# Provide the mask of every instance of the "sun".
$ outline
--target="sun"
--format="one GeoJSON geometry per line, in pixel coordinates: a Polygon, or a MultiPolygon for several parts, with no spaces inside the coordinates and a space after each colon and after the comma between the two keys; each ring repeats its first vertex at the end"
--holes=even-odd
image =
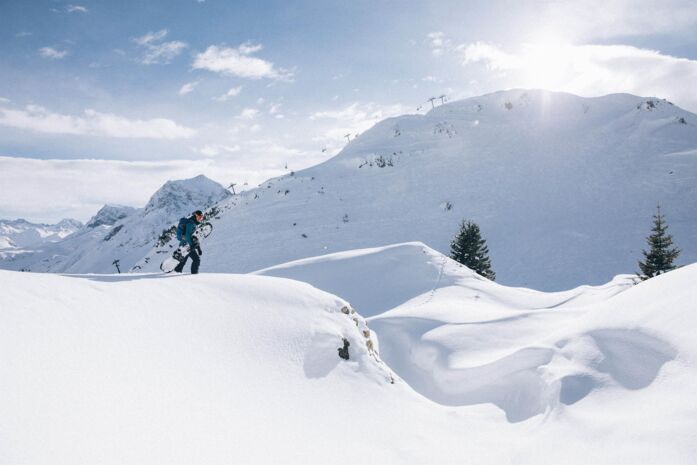
{"type": "Polygon", "coordinates": [[[550,90],[558,90],[565,85],[569,76],[569,72],[573,67],[573,46],[556,36],[544,36],[523,45],[522,56],[522,64],[523,78],[527,85],[532,87],[550,90]]]}

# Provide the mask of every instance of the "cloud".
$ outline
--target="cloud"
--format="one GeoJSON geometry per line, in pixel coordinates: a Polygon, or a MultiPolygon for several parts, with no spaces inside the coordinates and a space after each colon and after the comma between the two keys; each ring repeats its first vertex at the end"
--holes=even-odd
{"type": "Polygon", "coordinates": [[[401,104],[391,105],[382,105],[371,102],[365,103],[355,102],[345,107],[334,110],[321,111],[313,113],[309,119],[313,121],[329,120],[331,124],[324,132],[321,137],[315,137],[314,140],[320,142],[326,142],[342,140],[346,134],[356,134],[364,131],[368,129],[378,122],[386,118],[404,114],[408,112],[408,108],[401,104]]]}
{"type": "Polygon", "coordinates": [[[471,44],[459,46],[458,49],[462,52],[463,60],[463,64],[477,63],[482,62],[486,64],[489,69],[496,70],[506,70],[519,68],[524,66],[523,57],[520,57],[506,53],[496,46],[483,42],[476,42],[471,44]]]}
{"type": "Polygon", "coordinates": [[[69,13],[78,12],[83,13],[87,13],[88,9],[84,6],[80,5],[69,4],[68,6],[67,4],[66,11],[69,13]]]}
{"type": "Polygon", "coordinates": [[[215,100],[222,102],[223,102],[240,94],[242,88],[243,87],[239,86],[237,87],[233,87],[229,89],[226,93],[220,96],[215,98],[215,100]]]}
{"type": "Polygon", "coordinates": [[[571,92],[581,95],[592,96],[623,92],[646,96],[655,96],[669,99],[691,111],[697,111],[697,95],[694,91],[694,84],[697,80],[697,61],[664,54],[655,50],[644,49],[626,45],[575,45],[551,43],[526,44],[518,52],[507,52],[493,45],[478,42],[461,48],[463,64],[467,66],[481,64],[494,73],[489,81],[490,85],[500,87],[532,87],[571,92]]]}
{"type": "Polygon", "coordinates": [[[450,40],[446,37],[444,33],[439,31],[427,33],[427,35],[433,56],[439,56],[447,51],[452,48],[452,44],[450,40]]]}
{"type": "Polygon", "coordinates": [[[239,152],[242,148],[238,145],[230,146],[226,145],[214,144],[207,144],[199,148],[193,150],[197,151],[196,152],[208,157],[214,157],[223,154],[227,154],[239,152]]]}
{"type": "Polygon", "coordinates": [[[140,37],[134,38],[133,41],[139,45],[145,46],[154,42],[158,42],[166,37],[168,33],[167,29],[163,29],[157,32],[149,32],[144,35],[140,37]]]}
{"type": "Polygon", "coordinates": [[[239,119],[252,120],[257,118],[260,112],[256,109],[252,108],[244,108],[240,114],[238,116],[239,119]]]}
{"type": "MultiPolygon", "coordinates": [[[[191,160],[172,160],[156,162],[105,160],[45,160],[0,156],[0,218],[25,218],[31,221],[54,223],[63,218],[70,217],[85,221],[95,214],[102,205],[111,203],[141,207],[145,205],[152,194],[168,180],[189,178],[203,174],[225,185],[236,181],[239,189],[245,181],[254,186],[269,178],[282,174],[283,162],[279,161],[271,167],[223,158],[202,158],[191,160]]],[[[262,146],[256,149],[255,153],[262,153],[266,147],[262,146]]]]}
{"type": "Polygon", "coordinates": [[[43,47],[39,49],[39,53],[42,57],[51,59],[53,60],[58,59],[62,59],[70,53],[66,50],[58,50],[54,48],[50,47],[43,47]]]}
{"type": "Polygon", "coordinates": [[[134,38],[133,41],[140,46],[146,49],[145,53],[141,59],[141,63],[146,64],[166,64],[170,63],[172,59],[179,55],[189,44],[179,41],[160,42],[169,34],[167,28],[156,32],[150,32],[140,37],[134,38]]]}
{"type": "Polygon", "coordinates": [[[697,23],[697,9],[693,0],[617,0],[609,2],[605,0],[578,0],[562,2],[544,2],[536,16],[537,24],[545,25],[545,34],[558,36],[574,42],[630,36],[642,36],[660,34],[676,34],[693,31],[697,23]]]}
{"type": "Polygon", "coordinates": [[[23,110],[0,107],[0,125],[46,133],[61,134],[99,136],[121,138],[170,139],[189,138],[195,135],[195,130],[178,124],[171,120],[162,118],[158,118],[146,120],[130,119],[112,114],[99,112],[90,109],[86,109],[83,116],[73,116],[50,112],[45,108],[34,105],[29,105],[23,110]]]}
{"type": "Polygon", "coordinates": [[[263,48],[259,44],[245,43],[237,47],[209,46],[205,52],[197,54],[192,65],[192,69],[202,69],[218,73],[250,79],[259,79],[290,80],[293,76],[288,70],[274,68],[273,63],[251,55],[255,54],[263,48]]]}
{"type": "Polygon", "coordinates": [[[15,37],[21,38],[28,37],[34,35],[30,32],[25,31],[21,31],[17,33],[16,32],[15,37]]]}
{"type": "Polygon", "coordinates": [[[192,82],[186,83],[179,89],[178,94],[181,95],[185,95],[191,93],[194,89],[199,83],[199,81],[196,81],[192,82]]]}
{"type": "Polygon", "coordinates": [[[11,100],[7,98],[3,97],[0,96],[0,103],[9,103],[11,100]]]}
{"type": "Polygon", "coordinates": [[[72,217],[84,221],[90,218],[103,204],[112,203],[142,207],[153,193],[167,180],[190,177],[208,171],[205,163],[193,161],[135,162],[104,160],[40,160],[0,156],[0,217],[10,218],[23,217],[34,220],[54,222],[66,217],[72,217]]]}

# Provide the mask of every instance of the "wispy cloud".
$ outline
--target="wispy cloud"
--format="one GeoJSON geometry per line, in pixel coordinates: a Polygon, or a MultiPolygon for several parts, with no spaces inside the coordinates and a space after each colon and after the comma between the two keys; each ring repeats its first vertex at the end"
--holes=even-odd
{"type": "Polygon", "coordinates": [[[432,32],[427,35],[431,49],[432,54],[435,56],[439,56],[443,54],[448,50],[452,48],[452,44],[450,40],[446,36],[443,32],[438,31],[432,32]]]}
{"type": "Polygon", "coordinates": [[[693,31],[697,22],[697,11],[694,0],[624,0],[616,1],[598,0],[544,2],[536,13],[536,24],[546,25],[544,34],[558,36],[574,42],[630,36],[642,36],[658,34],[676,34],[688,31],[693,31]]]}
{"type": "MultiPolygon", "coordinates": [[[[246,181],[251,187],[283,172],[283,158],[275,163],[264,162],[265,167],[251,166],[239,158],[231,160],[223,156],[215,157],[196,157],[190,160],[154,161],[79,160],[43,160],[0,156],[0,218],[13,218],[24,217],[31,221],[56,222],[69,216],[86,222],[103,204],[112,203],[141,207],[145,205],[149,197],[168,180],[188,178],[202,174],[227,185],[231,182],[238,182],[238,190],[246,181]],[[31,180],[27,183],[27,173],[31,173],[31,180]],[[79,188],[66,188],[66,186],[79,186],[79,188]]],[[[252,147],[255,154],[266,154],[266,146],[252,147]]]]}
{"type": "Polygon", "coordinates": [[[252,55],[260,51],[263,47],[259,44],[245,43],[237,47],[209,46],[204,53],[197,54],[192,65],[192,69],[202,69],[218,73],[251,79],[263,79],[288,80],[292,79],[292,73],[282,68],[277,68],[270,62],[252,55]]]}
{"type": "Polygon", "coordinates": [[[181,41],[175,41],[161,42],[168,34],[167,28],[156,32],[150,32],[140,37],[134,38],[133,41],[140,46],[145,48],[145,53],[141,59],[141,63],[146,64],[165,64],[169,63],[185,49],[189,45],[181,41]]]}
{"type": "Polygon", "coordinates": [[[0,103],[9,103],[10,101],[10,99],[3,97],[0,96],[0,103]]]}
{"type": "Polygon", "coordinates": [[[27,31],[21,31],[17,33],[16,32],[15,37],[22,38],[32,36],[32,33],[27,31]]]}
{"type": "Polygon", "coordinates": [[[325,120],[332,122],[331,126],[327,129],[321,137],[315,137],[315,141],[328,143],[342,140],[346,134],[350,134],[354,135],[368,129],[381,120],[390,117],[404,114],[408,112],[408,108],[401,104],[389,105],[383,105],[371,102],[364,103],[360,102],[355,102],[347,106],[336,109],[316,112],[310,115],[309,119],[314,121],[325,120]]]}
{"type": "Polygon", "coordinates": [[[258,109],[252,108],[244,108],[240,114],[238,116],[239,119],[250,120],[256,119],[260,113],[258,109]]]}
{"type": "Polygon", "coordinates": [[[240,94],[242,88],[243,87],[239,86],[237,87],[233,87],[229,89],[226,93],[220,96],[215,98],[215,100],[222,102],[226,101],[240,94]]]}
{"type": "Polygon", "coordinates": [[[109,113],[103,113],[89,109],[85,110],[83,116],[74,116],[51,112],[41,106],[30,105],[21,110],[0,107],[0,125],[46,133],[61,134],[98,136],[121,138],[169,139],[189,138],[195,135],[195,130],[178,124],[169,119],[157,118],[147,120],[131,119],[109,113]]]}
{"type": "Polygon", "coordinates": [[[52,47],[43,47],[39,49],[39,53],[42,57],[54,60],[59,59],[63,59],[70,53],[66,50],[59,50],[52,47]]]}
{"type": "Polygon", "coordinates": [[[238,145],[233,145],[233,146],[217,144],[207,144],[194,150],[202,155],[209,157],[214,157],[218,156],[222,154],[229,154],[239,152],[242,148],[238,145]]]}
{"type": "Polygon", "coordinates": [[[86,13],[88,12],[88,8],[84,6],[80,5],[70,4],[66,6],[66,11],[69,13],[77,12],[82,13],[86,13]]]}
{"type": "Polygon", "coordinates": [[[178,94],[181,95],[185,95],[191,93],[199,83],[199,81],[195,81],[193,82],[186,83],[179,89],[178,94]]]}

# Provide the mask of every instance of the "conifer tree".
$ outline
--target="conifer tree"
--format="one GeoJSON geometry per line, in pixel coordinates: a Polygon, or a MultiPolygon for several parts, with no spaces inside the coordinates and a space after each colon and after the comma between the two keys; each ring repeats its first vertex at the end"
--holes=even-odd
{"type": "Polygon", "coordinates": [[[657,205],[657,212],[653,217],[653,223],[652,234],[647,237],[647,242],[650,247],[649,251],[642,251],[645,261],[639,261],[639,265],[641,272],[637,274],[643,281],[677,268],[673,263],[681,251],[676,247],[671,247],[673,244],[672,236],[666,232],[668,226],[660,210],[660,205],[657,205]]]}
{"type": "Polygon", "coordinates": [[[492,269],[490,259],[488,255],[489,251],[485,241],[481,236],[480,228],[477,224],[471,221],[462,221],[458,232],[451,243],[451,258],[464,265],[481,275],[491,280],[495,280],[495,274],[492,269]]]}

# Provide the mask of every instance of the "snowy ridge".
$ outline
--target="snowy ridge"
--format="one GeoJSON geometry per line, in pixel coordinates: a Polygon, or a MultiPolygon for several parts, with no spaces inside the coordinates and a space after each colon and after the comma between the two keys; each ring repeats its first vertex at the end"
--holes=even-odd
{"type": "Polygon", "coordinates": [[[73,219],[65,219],[53,225],[47,224],[38,224],[29,222],[23,219],[15,220],[0,220],[0,260],[20,254],[27,253],[48,244],[60,241],[83,227],[82,223],[73,219]]]}
{"type": "MultiPolygon", "coordinates": [[[[203,263],[203,270],[218,272],[246,272],[302,258],[342,251],[418,240],[445,254],[462,218],[477,221],[487,241],[497,279],[504,284],[547,290],[569,289],[583,283],[602,284],[618,274],[634,272],[651,225],[651,216],[660,202],[678,246],[682,249],[681,263],[697,261],[697,229],[693,212],[697,209],[697,158],[690,155],[697,147],[697,116],[662,100],[622,94],[593,98],[541,91],[510,90],[442,105],[424,115],[410,115],[384,120],[349,143],[341,153],[322,164],[275,179],[220,203],[215,235],[205,246],[211,252],[203,263]]],[[[139,264],[143,270],[155,271],[164,248],[151,251],[139,264]]]]}

